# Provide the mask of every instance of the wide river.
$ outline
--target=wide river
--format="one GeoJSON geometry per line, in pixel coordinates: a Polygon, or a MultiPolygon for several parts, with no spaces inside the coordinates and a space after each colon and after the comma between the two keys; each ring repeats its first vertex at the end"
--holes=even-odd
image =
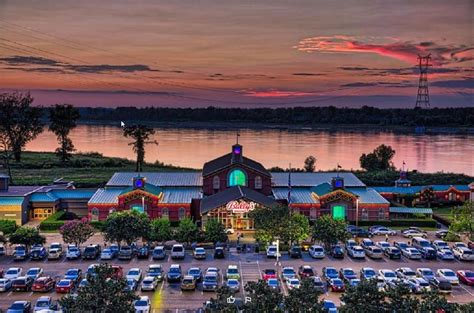
{"type": "MultiPolygon", "coordinates": [[[[286,168],[291,164],[293,168],[303,166],[304,159],[311,154],[317,158],[316,168],[321,170],[335,169],[338,163],[345,169],[358,169],[360,154],[370,152],[380,144],[391,145],[396,151],[393,163],[400,168],[404,160],[407,168],[425,172],[435,172],[439,171],[461,173],[474,175],[474,135],[420,135],[385,132],[359,132],[341,131],[335,132],[307,130],[296,131],[290,130],[263,130],[241,129],[239,141],[244,147],[244,155],[261,162],[267,168],[275,166],[286,168]]],[[[165,163],[194,168],[200,168],[207,161],[231,151],[231,146],[236,140],[236,130],[189,129],[185,128],[156,128],[155,138],[160,145],[148,145],[146,152],[146,161],[151,162],[158,160],[165,163]]],[[[78,152],[99,152],[106,156],[123,157],[134,159],[134,153],[128,144],[130,140],[122,136],[121,127],[90,125],[79,125],[70,135],[78,152]]],[[[54,151],[57,146],[56,137],[50,132],[46,131],[27,145],[26,149],[32,151],[54,151]]]]}

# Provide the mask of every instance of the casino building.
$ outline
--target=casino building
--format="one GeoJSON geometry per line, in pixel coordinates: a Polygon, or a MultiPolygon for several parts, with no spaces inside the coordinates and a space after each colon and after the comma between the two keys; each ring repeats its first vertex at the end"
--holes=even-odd
{"type": "Polygon", "coordinates": [[[109,214],[115,211],[134,210],[145,212],[152,218],[169,218],[171,222],[178,221],[186,217],[191,217],[203,226],[209,218],[217,218],[228,228],[239,230],[250,230],[254,228],[253,220],[249,216],[249,212],[258,207],[272,207],[278,204],[289,204],[292,209],[314,220],[324,214],[330,214],[335,218],[353,221],[358,214],[360,220],[389,220],[389,202],[375,190],[366,186],[352,173],[271,173],[260,163],[244,156],[242,145],[234,144],[231,152],[204,164],[202,172],[171,172],[115,173],[104,187],[97,190],[88,202],[88,215],[90,220],[97,221],[105,220],[109,214]]]}

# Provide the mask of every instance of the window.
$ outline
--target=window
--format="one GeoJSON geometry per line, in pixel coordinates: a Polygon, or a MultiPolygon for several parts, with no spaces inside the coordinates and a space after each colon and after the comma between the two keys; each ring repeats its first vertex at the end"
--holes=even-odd
{"type": "Polygon", "coordinates": [[[164,218],[168,219],[169,217],[169,212],[168,208],[162,208],[161,211],[161,217],[164,218]]]}
{"type": "Polygon", "coordinates": [[[385,218],[385,213],[384,209],[380,208],[378,214],[378,219],[380,220],[384,220],[385,218]]]}
{"type": "Polygon", "coordinates": [[[179,218],[180,220],[185,218],[186,216],[186,209],[182,207],[183,208],[179,208],[178,215],[179,213],[179,218]]]}
{"type": "Polygon", "coordinates": [[[368,213],[367,209],[362,209],[361,215],[361,219],[364,220],[368,220],[368,213]]]}
{"type": "Polygon", "coordinates": [[[140,212],[138,213],[142,213],[144,212],[144,208],[142,204],[135,204],[130,206],[130,210],[140,212]]]}
{"type": "Polygon", "coordinates": [[[345,220],[345,207],[341,205],[336,205],[332,207],[332,211],[333,219],[336,220],[345,220]]]}
{"type": "Polygon", "coordinates": [[[93,208],[91,211],[91,220],[94,221],[98,221],[99,219],[99,210],[97,208],[93,208]]]}
{"type": "Polygon", "coordinates": [[[218,177],[217,175],[213,177],[213,189],[220,189],[220,180],[219,175],[218,177]]]}
{"type": "Polygon", "coordinates": [[[255,189],[262,189],[262,180],[261,176],[256,176],[255,179],[255,189]]]}
{"type": "Polygon", "coordinates": [[[228,185],[229,187],[234,186],[240,185],[241,186],[246,186],[247,184],[247,179],[246,175],[243,171],[239,169],[235,169],[230,173],[229,178],[228,185]]]}

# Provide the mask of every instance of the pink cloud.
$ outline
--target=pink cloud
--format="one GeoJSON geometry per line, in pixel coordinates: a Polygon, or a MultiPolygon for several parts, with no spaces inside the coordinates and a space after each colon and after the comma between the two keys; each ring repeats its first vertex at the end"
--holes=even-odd
{"type": "Polygon", "coordinates": [[[243,90],[242,93],[246,96],[261,98],[270,98],[289,97],[293,97],[310,96],[315,94],[311,92],[293,91],[279,90],[271,89],[269,90],[243,90]]]}
{"type": "Polygon", "coordinates": [[[300,51],[311,53],[315,52],[322,53],[372,53],[396,59],[412,64],[416,64],[418,55],[423,55],[431,54],[433,65],[440,65],[470,61],[474,59],[473,53],[474,48],[463,45],[456,46],[454,45],[442,45],[432,42],[422,42],[417,44],[407,41],[401,41],[395,38],[378,38],[368,37],[366,38],[336,35],[338,36],[321,36],[306,38],[300,41],[294,48],[300,51]]]}

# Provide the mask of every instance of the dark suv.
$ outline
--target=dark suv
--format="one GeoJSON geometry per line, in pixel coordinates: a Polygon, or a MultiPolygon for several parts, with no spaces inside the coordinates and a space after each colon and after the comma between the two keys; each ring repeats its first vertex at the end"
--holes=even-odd
{"type": "Polygon", "coordinates": [[[83,259],[95,259],[100,255],[101,251],[100,246],[96,245],[90,245],[84,249],[83,255],[83,259]]]}
{"type": "Polygon", "coordinates": [[[290,257],[295,258],[302,258],[302,256],[301,247],[297,246],[298,245],[294,245],[290,247],[289,253],[290,257]]]}

